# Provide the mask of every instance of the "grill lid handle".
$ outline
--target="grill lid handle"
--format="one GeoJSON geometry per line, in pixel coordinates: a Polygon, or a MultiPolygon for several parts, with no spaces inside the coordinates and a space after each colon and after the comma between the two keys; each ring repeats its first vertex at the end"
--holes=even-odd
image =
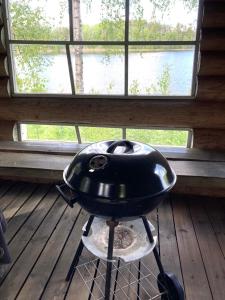
{"type": "Polygon", "coordinates": [[[107,153],[114,153],[115,149],[119,146],[121,146],[125,147],[124,153],[130,153],[134,152],[133,145],[133,143],[127,140],[120,140],[122,141],[117,141],[113,142],[109,147],[108,146],[107,153]]]}
{"type": "Polygon", "coordinates": [[[56,185],[56,188],[60,194],[66,202],[70,207],[73,207],[74,204],[77,200],[77,196],[72,196],[71,190],[70,190],[66,184],[62,184],[60,185],[56,185]],[[70,199],[67,195],[69,192],[71,196],[70,199]],[[66,192],[63,191],[66,189],[68,190],[66,195],[66,193],[66,192]]]}

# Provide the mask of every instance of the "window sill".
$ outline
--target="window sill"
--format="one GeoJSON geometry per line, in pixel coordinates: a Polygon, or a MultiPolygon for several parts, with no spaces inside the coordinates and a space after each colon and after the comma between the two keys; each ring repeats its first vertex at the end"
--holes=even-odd
{"type": "MultiPolygon", "coordinates": [[[[81,150],[84,145],[80,145],[73,143],[60,143],[14,142],[0,142],[0,178],[40,182],[57,182],[62,180],[62,173],[64,169],[70,162],[77,151],[81,150]]],[[[179,148],[157,147],[168,160],[170,164],[176,172],[178,179],[173,191],[174,193],[191,194],[206,196],[225,197],[225,154],[212,151],[206,151],[195,149],[179,148]]]]}

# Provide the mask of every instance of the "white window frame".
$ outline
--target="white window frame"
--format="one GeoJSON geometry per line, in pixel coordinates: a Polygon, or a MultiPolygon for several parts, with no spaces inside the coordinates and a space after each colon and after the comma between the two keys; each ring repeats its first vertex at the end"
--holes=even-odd
{"type": "Polygon", "coordinates": [[[11,39],[10,36],[9,20],[10,20],[8,5],[8,0],[3,0],[3,19],[6,25],[5,28],[5,36],[8,58],[8,65],[10,80],[10,91],[12,97],[47,97],[49,98],[53,97],[74,98],[99,98],[110,99],[114,98],[119,99],[169,99],[194,99],[196,95],[197,85],[197,76],[200,40],[200,28],[202,16],[203,4],[203,0],[199,0],[199,4],[197,24],[196,35],[196,40],[192,41],[129,41],[129,13],[130,7],[129,0],[126,0],[125,19],[125,37],[124,41],[74,41],[73,34],[72,2],[72,0],[68,0],[69,14],[69,19],[70,41],[56,41],[34,40],[19,40],[11,39]],[[186,45],[195,46],[194,55],[191,95],[189,96],[174,96],[166,95],[168,96],[148,95],[128,95],[128,52],[129,46],[133,45],[143,45],[147,46],[158,45],[162,46],[167,45],[175,46],[176,45],[186,45]],[[52,94],[48,93],[19,93],[15,91],[15,75],[12,58],[12,44],[25,45],[60,45],[65,46],[72,94],[64,94],[56,93],[52,94]],[[124,46],[125,52],[125,74],[124,88],[125,92],[124,95],[104,95],[76,94],[74,82],[70,51],[70,45],[82,45],[105,46],[103,45],[112,46],[124,46]]]}

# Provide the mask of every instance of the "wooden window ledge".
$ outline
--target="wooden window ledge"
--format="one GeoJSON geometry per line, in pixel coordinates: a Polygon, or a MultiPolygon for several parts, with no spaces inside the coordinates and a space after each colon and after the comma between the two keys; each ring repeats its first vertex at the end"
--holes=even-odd
{"type": "MultiPolygon", "coordinates": [[[[38,142],[0,142],[0,178],[7,179],[42,182],[57,182],[62,180],[62,173],[67,164],[69,164],[75,154],[86,146],[83,144],[51,142],[42,143],[38,142]]],[[[217,152],[210,150],[189,149],[185,148],[156,147],[168,160],[170,164],[177,174],[178,179],[173,191],[174,193],[194,194],[208,196],[225,197],[225,153],[221,152],[217,152]]]]}

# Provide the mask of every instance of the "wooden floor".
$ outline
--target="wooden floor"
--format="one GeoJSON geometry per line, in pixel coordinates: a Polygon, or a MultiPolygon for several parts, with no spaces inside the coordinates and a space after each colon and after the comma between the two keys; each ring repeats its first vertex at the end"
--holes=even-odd
{"type": "MultiPolygon", "coordinates": [[[[81,300],[88,299],[87,293],[78,276],[78,271],[70,284],[65,282],[65,277],[75,250],[78,245],[82,227],[88,215],[77,206],[73,209],[67,207],[65,203],[57,194],[53,186],[10,182],[0,182],[0,208],[4,213],[8,223],[6,238],[12,258],[12,264],[8,266],[0,282],[0,300],[13,299],[33,300],[38,299],[70,299],[81,300]]],[[[155,211],[150,214],[149,218],[156,227],[158,234],[161,259],[166,270],[175,273],[184,286],[187,300],[206,300],[210,299],[221,300],[225,299],[225,201],[221,199],[212,199],[194,198],[184,199],[178,198],[164,203],[155,211]]],[[[158,273],[152,254],[143,259],[143,264],[150,267],[154,275],[158,273]]],[[[84,263],[93,258],[89,253],[85,250],[80,263],[84,263]]],[[[147,288],[142,290],[140,299],[148,299],[146,292],[147,288]]],[[[131,295],[128,299],[136,299],[131,295]]],[[[92,267],[92,272],[96,269],[92,267]]],[[[122,295],[122,299],[127,299],[122,295]]]]}

